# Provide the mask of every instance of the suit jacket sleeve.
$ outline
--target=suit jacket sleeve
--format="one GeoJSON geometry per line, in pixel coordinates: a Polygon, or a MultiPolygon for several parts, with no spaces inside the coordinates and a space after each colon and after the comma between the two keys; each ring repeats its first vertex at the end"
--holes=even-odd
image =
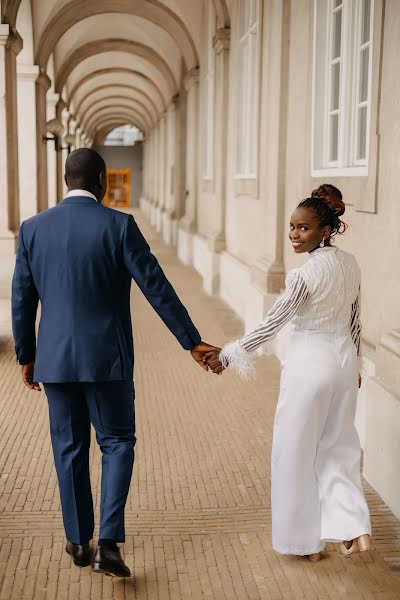
{"type": "Polygon", "coordinates": [[[127,269],[149,302],[184,349],[190,350],[198,344],[201,340],[200,334],[192,322],[186,309],[179,299],[174,289],[166,277],[157,260],[151,252],[149,247],[132,216],[130,215],[127,221],[123,246],[124,263],[127,269]]]}
{"type": "Polygon", "coordinates": [[[21,365],[34,362],[36,349],[36,337],[35,328],[36,316],[39,298],[33,279],[29,263],[28,254],[24,243],[23,230],[23,222],[20,227],[18,248],[16,256],[16,262],[12,284],[12,323],[14,340],[17,359],[21,365]]]}

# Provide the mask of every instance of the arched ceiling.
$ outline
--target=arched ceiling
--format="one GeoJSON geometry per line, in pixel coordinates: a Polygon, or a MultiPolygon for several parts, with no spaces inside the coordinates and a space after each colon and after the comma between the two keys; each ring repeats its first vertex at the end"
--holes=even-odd
{"type": "Polygon", "coordinates": [[[95,89],[102,86],[107,86],[111,87],[123,84],[131,86],[151,98],[159,113],[163,111],[167,108],[166,102],[159,88],[150,78],[138,72],[128,68],[113,67],[95,70],[78,80],[70,90],[69,96],[70,102],[75,102],[79,106],[85,97],[95,89]]]}
{"type": "Polygon", "coordinates": [[[104,101],[101,103],[96,103],[89,108],[83,115],[80,120],[80,123],[84,130],[89,129],[91,122],[96,119],[93,119],[106,110],[110,112],[110,114],[115,114],[118,110],[123,109],[123,110],[127,109],[136,111],[136,113],[142,117],[142,119],[146,124],[146,130],[149,130],[153,122],[152,121],[151,116],[148,112],[147,108],[140,102],[134,101],[128,97],[129,98],[112,98],[111,102],[104,101]]]}
{"type": "Polygon", "coordinates": [[[119,99],[138,101],[146,110],[153,124],[157,121],[158,111],[151,98],[135,88],[136,87],[123,84],[114,84],[112,85],[100,86],[91,91],[84,97],[79,105],[81,115],[87,114],[85,112],[94,106],[100,106],[107,102],[113,102],[119,99]]]}
{"type": "MultiPolygon", "coordinates": [[[[201,28],[203,5],[207,0],[0,0],[2,22],[15,26],[18,17],[18,25],[26,38],[31,30],[30,42],[35,63],[51,77],[48,68],[50,61],[54,66],[54,79],[52,88],[60,95],[74,117],[90,136],[96,137],[100,127],[104,130],[111,124],[109,120],[114,119],[112,125],[132,123],[144,131],[150,131],[179,90],[185,73],[198,66],[201,53],[201,28]],[[19,10],[21,3],[30,2],[32,10],[19,10]]],[[[218,28],[230,27],[230,0],[210,0],[214,4],[218,28]]]]}

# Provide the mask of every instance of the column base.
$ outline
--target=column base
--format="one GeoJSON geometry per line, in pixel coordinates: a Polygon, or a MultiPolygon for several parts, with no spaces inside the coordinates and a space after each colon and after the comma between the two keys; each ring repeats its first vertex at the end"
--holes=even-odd
{"type": "Polygon", "coordinates": [[[181,262],[186,265],[191,265],[193,261],[193,235],[180,226],[182,225],[180,223],[178,227],[177,244],[177,251],[178,257],[181,262]]]}
{"type": "Polygon", "coordinates": [[[10,231],[0,233],[0,258],[1,262],[0,277],[0,298],[11,298],[11,286],[13,273],[15,265],[15,256],[18,240],[16,234],[10,231]]]}
{"type": "Polygon", "coordinates": [[[380,343],[377,347],[375,362],[363,359],[363,384],[360,390],[357,410],[356,423],[364,453],[364,475],[367,480],[376,490],[396,516],[400,519],[400,472],[398,468],[398,459],[400,448],[400,398],[398,385],[400,378],[400,331],[395,330],[383,336],[380,343]]]}
{"type": "Polygon", "coordinates": [[[156,207],[155,216],[155,227],[157,232],[160,233],[162,232],[163,211],[161,207],[156,207]]]}
{"type": "Polygon", "coordinates": [[[219,294],[220,288],[220,260],[221,254],[210,249],[208,239],[197,234],[193,236],[193,267],[199,272],[202,277],[203,283],[203,288],[209,295],[219,294]]]}

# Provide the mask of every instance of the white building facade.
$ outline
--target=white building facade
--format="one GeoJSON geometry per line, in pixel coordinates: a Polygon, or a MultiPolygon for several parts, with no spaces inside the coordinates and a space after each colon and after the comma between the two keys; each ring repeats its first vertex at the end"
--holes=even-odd
{"type": "MultiPolygon", "coordinates": [[[[400,153],[400,83],[396,58],[400,45],[400,3],[396,0],[173,0],[150,2],[96,0],[79,3],[73,0],[2,0],[0,37],[0,292],[8,294],[19,221],[58,202],[65,192],[62,172],[68,148],[101,144],[111,130],[126,123],[135,125],[144,133],[144,162],[141,207],[167,243],[176,245],[180,260],[197,268],[207,292],[221,296],[243,320],[246,331],[261,320],[283,287],[285,274],[302,259],[293,255],[287,236],[290,215],[297,204],[323,182],[331,182],[341,190],[347,207],[348,232],[336,241],[344,249],[355,254],[362,270],[363,382],[356,419],[365,454],[364,474],[392,509],[400,517],[400,475],[396,464],[400,441],[400,237],[397,230],[400,212],[397,196],[397,172],[400,153]],[[54,135],[54,120],[62,132],[54,135]]],[[[284,340],[284,331],[273,348],[279,356],[284,340]]]]}

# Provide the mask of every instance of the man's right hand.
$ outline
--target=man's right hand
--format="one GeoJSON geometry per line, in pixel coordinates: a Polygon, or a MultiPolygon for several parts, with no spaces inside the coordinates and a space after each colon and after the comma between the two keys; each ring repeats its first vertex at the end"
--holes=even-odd
{"type": "Polygon", "coordinates": [[[24,383],[29,389],[41,392],[41,388],[39,384],[40,383],[33,382],[34,364],[34,362],[24,365],[22,365],[22,378],[24,383]]]}
{"type": "Polygon", "coordinates": [[[208,371],[208,366],[205,361],[206,353],[220,354],[219,353],[221,349],[203,342],[202,342],[190,350],[193,359],[206,371],[208,371]]]}

